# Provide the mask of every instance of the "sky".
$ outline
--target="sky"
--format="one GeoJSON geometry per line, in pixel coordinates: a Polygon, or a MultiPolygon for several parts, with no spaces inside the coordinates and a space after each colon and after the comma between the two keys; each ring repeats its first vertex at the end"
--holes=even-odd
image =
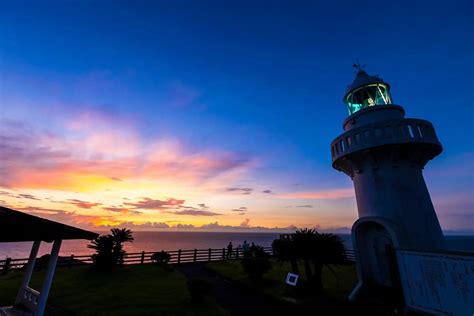
{"type": "Polygon", "coordinates": [[[331,167],[330,142],[342,132],[342,123],[348,113],[341,99],[355,75],[351,65],[359,59],[369,74],[378,74],[391,85],[393,102],[404,107],[408,116],[432,121],[445,151],[425,167],[424,174],[443,230],[447,233],[474,234],[474,163],[473,60],[474,18],[473,1],[400,1],[395,2],[359,1],[1,1],[0,6],[0,204],[39,216],[93,230],[118,226],[141,230],[189,230],[284,231],[305,227],[336,232],[348,232],[358,216],[351,179],[331,167]]]}

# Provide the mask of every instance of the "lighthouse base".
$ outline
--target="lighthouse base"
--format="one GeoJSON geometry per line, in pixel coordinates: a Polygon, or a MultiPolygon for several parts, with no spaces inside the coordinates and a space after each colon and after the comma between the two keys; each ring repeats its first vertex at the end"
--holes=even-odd
{"type": "Polygon", "coordinates": [[[359,282],[350,295],[349,299],[355,301],[370,301],[373,303],[389,304],[395,307],[402,302],[402,293],[395,253],[395,249],[399,247],[398,237],[398,230],[395,224],[383,218],[377,217],[364,217],[355,222],[352,228],[352,234],[354,249],[356,257],[356,265],[359,282]]]}

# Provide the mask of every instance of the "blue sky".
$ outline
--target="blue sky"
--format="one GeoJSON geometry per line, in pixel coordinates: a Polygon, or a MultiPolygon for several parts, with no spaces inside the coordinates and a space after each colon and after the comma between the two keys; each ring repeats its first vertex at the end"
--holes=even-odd
{"type": "MultiPolygon", "coordinates": [[[[96,192],[79,193],[77,187],[66,185],[40,187],[41,182],[10,180],[3,184],[4,191],[13,195],[3,200],[13,206],[51,209],[49,215],[68,221],[57,205],[43,204],[46,196],[53,196],[58,201],[78,200],[100,204],[91,208],[67,209],[68,214],[87,224],[87,217],[101,217],[106,224],[171,222],[197,226],[213,221],[228,226],[284,227],[288,225],[329,228],[349,228],[356,216],[354,199],[343,194],[340,199],[287,199],[280,196],[305,192],[339,192],[351,187],[351,181],[331,168],[329,144],[341,131],[341,124],[347,113],[342,101],[346,86],[353,80],[354,72],[351,66],[358,57],[369,73],[378,74],[391,84],[394,103],[404,106],[408,115],[433,121],[444,148],[443,154],[428,164],[425,175],[444,230],[473,231],[473,119],[473,4],[469,1],[434,2],[427,1],[383,3],[372,1],[295,2],[149,1],[67,1],[51,2],[17,1],[0,4],[0,119],[8,123],[6,133],[18,141],[27,134],[39,140],[37,146],[47,149],[49,160],[54,150],[74,150],[75,163],[94,165],[136,153],[148,155],[151,147],[191,158],[182,166],[190,170],[195,167],[197,158],[206,160],[207,172],[182,175],[186,179],[161,182],[161,173],[153,180],[176,190],[137,191],[136,199],[146,198],[159,201],[184,200],[197,211],[218,213],[213,215],[170,214],[168,209],[154,209],[155,213],[133,214],[123,211],[111,215],[99,207],[127,208],[116,199],[120,190],[107,183],[109,190],[117,190],[117,196],[104,198],[96,192]],[[125,154],[100,152],[97,138],[124,148],[125,154]],[[252,194],[232,195],[228,188],[252,188],[252,194]],[[73,141],[90,145],[86,156],[76,146],[70,147],[73,141]],[[21,191],[39,198],[21,203],[21,191]],[[242,215],[228,212],[246,207],[242,215]],[[272,190],[272,194],[260,194],[265,190],[272,190]],[[206,188],[197,193],[195,186],[206,188]]],[[[132,179],[129,189],[141,183],[130,172],[119,176],[132,179]]],[[[75,169],[62,160],[55,170],[75,169]]],[[[32,148],[32,144],[14,144],[32,148]]]]}

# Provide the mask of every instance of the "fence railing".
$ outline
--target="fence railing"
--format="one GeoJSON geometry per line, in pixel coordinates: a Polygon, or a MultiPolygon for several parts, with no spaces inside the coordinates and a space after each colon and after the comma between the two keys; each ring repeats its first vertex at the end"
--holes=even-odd
{"type": "MultiPolygon", "coordinates": [[[[229,253],[226,248],[210,248],[206,249],[195,249],[166,251],[171,257],[169,264],[177,264],[199,262],[205,262],[229,260],[234,260],[243,258],[243,250],[240,248],[235,248],[229,253]]],[[[57,261],[57,267],[71,267],[92,264],[93,262],[93,255],[84,255],[78,256],[73,255],[69,256],[60,256],[57,261]]],[[[128,253],[124,255],[123,260],[124,264],[138,264],[151,263],[152,261],[151,257],[155,252],[147,252],[143,251],[136,253],[128,253]]],[[[0,260],[0,273],[22,268],[28,263],[28,258],[16,259],[8,258],[4,260],[0,260]]],[[[346,253],[348,261],[355,261],[355,256],[353,250],[348,250],[346,253]]],[[[268,255],[273,255],[272,247],[263,247],[263,249],[268,255]]],[[[36,261],[36,267],[40,267],[47,263],[39,258],[36,261]]]]}

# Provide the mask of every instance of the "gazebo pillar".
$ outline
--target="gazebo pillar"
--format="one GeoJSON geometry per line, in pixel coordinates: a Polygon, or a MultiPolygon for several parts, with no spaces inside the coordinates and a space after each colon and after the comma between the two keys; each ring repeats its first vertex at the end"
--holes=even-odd
{"type": "Polygon", "coordinates": [[[61,240],[55,240],[52,247],[51,254],[48,265],[45,277],[38,301],[37,309],[35,315],[42,316],[44,312],[46,305],[47,298],[50,290],[53,279],[56,266],[60,248],[61,244],[61,240]]]}
{"type": "Polygon", "coordinates": [[[21,286],[16,298],[15,303],[15,304],[19,304],[22,300],[22,299],[25,294],[25,288],[29,287],[29,285],[34,268],[38,251],[40,246],[41,241],[37,240],[36,242],[35,240],[31,249],[28,261],[26,268],[21,286]]]}

